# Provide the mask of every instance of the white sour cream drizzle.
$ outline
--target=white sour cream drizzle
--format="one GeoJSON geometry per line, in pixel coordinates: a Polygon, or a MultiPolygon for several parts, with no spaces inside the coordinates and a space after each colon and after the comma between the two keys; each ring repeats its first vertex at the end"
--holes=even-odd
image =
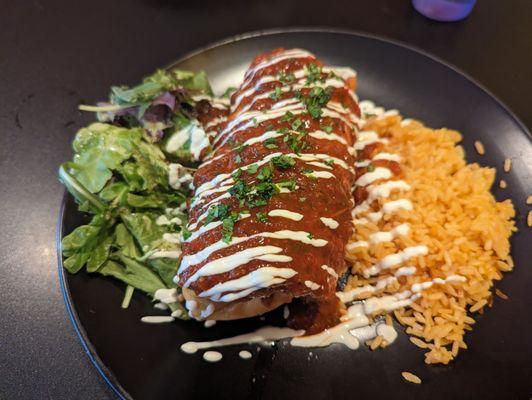
{"type": "Polygon", "coordinates": [[[365,186],[378,180],[387,179],[392,177],[392,172],[387,168],[380,167],[376,167],[373,171],[367,172],[360,177],[356,180],[355,184],[359,186],[365,186]]]}
{"type": "Polygon", "coordinates": [[[385,214],[393,213],[401,209],[404,209],[409,211],[413,209],[413,206],[410,200],[406,199],[401,199],[397,200],[388,202],[383,205],[382,210],[385,214]]]}
{"type": "Polygon", "coordinates": [[[303,217],[303,215],[299,213],[290,211],[289,210],[279,209],[275,209],[277,210],[272,210],[268,212],[268,216],[273,217],[280,217],[290,219],[296,221],[300,221],[303,217]]]}
{"type": "Polygon", "coordinates": [[[325,217],[320,217],[321,222],[326,226],[329,228],[334,230],[334,229],[338,228],[339,224],[337,221],[331,218],[325,217]]]}
{"type": "Polygon", "coordinates": [[[214,351],[208,351],[203,354],[203,359],[208,362],[216,362],[220,361],[223,357],[221,353],[214,351]]]}
{"type": "Polygon", "coordinates": [[[161,310],[167,310],[168,308],[168,306],[166,304],[158,302],[153,305],[154,308],[161,310]]]}
{"type": "Polygon", "coordinates": [[[154,294],[154,300],[159,301],[162,303],[167,304],[174,303],[179,301],[177,289],[173,288],[169,289],[163,288],[156,290],[154,294]]]}
{"type": "Polygon", "coordinates": [[[306,286],[312,290],[317,290],[321,288],[321,285],[320,285],[315,282],[309,280],[305,280],[304,282],[305,286],[306,286]]]}
{"type": "Polygon", "coordinates": [[[364,275],[367,277],[377,274],[384,269],[389,269],[405,262],[415,257],[428,254],[428,247],[424,245],[414,246],[408,247],[403,250],[393,254],[388,255],[384,257],[378,262],[364,271],[364,275]]]}
{"type": "Polygon", "coordinates": [[[273,327],[267,326],[250,333],[213,341],[201,342],[187,342],[181,345],[181,350],[186,353],[191,354],[195,353],[199,350],[217,347],[221,347],[247,343],[256,343],[267,342],[304,335],[304,330],[295,330],[283,327],[273,327]]]}
{"type": "Polygon", "coordinates": [[[326,171],[310,171],[312,172],[304,173],[307,177],[319,179],[318,178],[326,179],[335,178],[335,176],[333,173],[326,171]]]}
{"type": "Polygon", "coordinates": [[[148,257],[150,259],[166,258],[171,259],[179,259],[182,253],[181,250],[159,250],[150,254],[148,257]]]}
{"type": "Polygon", "coordinates": [[[309,233],[304,231],[279,230],[281,231],[269,232],[262,232],[246,237],[233,237],[230,243],[227,243],[221,240],[210,245],[198,252],[191,255],[184,256],[182,260],[178,273],[182,272],[192,265],[200,263],[204,261],[215,252],[230,246],[241,243],[256,237],[263,237],[276,239],[291,240],[298,241],[316,247],[323,247],[328,243],[327,240],[316,238],[309,238],[309,233]]]}
{"type": "Polygon", "coordinates": [[[409,234],[410,228],[408,224],[404,223],[394,228],[387,232],[378,232],[371,234],[369,238],[369,242],[373,244],[377,244],[383,242],[390,242],[398,236],[405,236],[409,234]]]}
{"type": "Polygon", "coordinates": [[[291,50],[283,51],[278,54],[255,65],[252,69],[247,72],[243,82],[242,87],[244,87],[250,82],[251,82],[258,71],[276,64],[284,60],[290,59],[309,58],[309,57],[316,58],[313,54],[307,51],[300,49],[289,49],[291,50]]]}
{"type": "Polygon", "coordinates": [[[248,351],[244,350],[243,350],[239,352],[239,357],[242,359],[247,360],[252,358],[252,353],[248,351]]]}
{"type": "Polygon", "coordinates": [[[330,275],[337,279],[339,277],[335,270],[332,268],[326,265],[322,265],[321,268],[328,272],[330,275]]]}
{"type": "Polygon", "coordinates": [[[249,273],[243,277],[219,283],[215,285],[206,291],[200,293],[198,297],[207,297],[214,301],[223,302],[231,302],[244,297],[257,290],[285,282],[288,279],[296,275],[296,271],[290,268],[263,267],[249,273]],[[235,292],[224,295],[222,293],[235,292]]]}
{"type": "Polygon", "coordinates": [[[345,345],[349,348],[355,350],[360,346],[360,343],[380,335],[389,343],[393,342],[398,335],[393,328],[381,322],[379,323],[370,324],[369,319],[364,311],[364,307],[359,304],[348,307],[347,313],[343,318],[340,324],[314,335],[296,337],[291,340],[291,345],[298,347],[324,347],[334,343],[340,343],[345,345]]]}
{"type": "Polygon", "coordinates": [[[284,255],[279,255],[278,253],[282,252],[282,248],[275,246],[256,246],[258,247],[248,248],[232,254],[228,256],[217,259],[207,263],[199,269],[185,282],[184,287],[188,287],[200,277],[214,275],[224,273],[232,270],[253,260],[261,260],[269,262],[288,262],[292,261],[292,257],[284,255]]]}
{"type": "Polygon", "coordinates": [[[215,325],[216,324],[216,320],[206,320],[204,323],[204,327],[207,328],[209,328],[215,325]]]}
{"type": "Polygon", "coordinates": [[[152,324],[166,323],[173,322],[174,318],[171,316],[145,316],[141,318],[141,322],[152,324]]]}
{"type": "Polygon", "coordinates": [[[388,140],[384,138],[380,138],[376,132],[372,131],[360,131],[357,135],[357,140],[354,146],[355,150],[359,151],[363,149],[368,145],[377,142],[385,144],[388,143],[388,140]]]}

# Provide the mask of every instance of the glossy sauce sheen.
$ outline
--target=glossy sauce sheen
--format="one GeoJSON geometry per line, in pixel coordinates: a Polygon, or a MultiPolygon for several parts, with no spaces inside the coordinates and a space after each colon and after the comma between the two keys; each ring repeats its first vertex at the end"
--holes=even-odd
{"type": "MultiPolygon", "coordinates": [[[[352,186],[356,179],[352,149],[356,136],[356,125],[360,112],[352,91],[355,84],[354,74],[345,80],[337,76],[333,78],[325,72],[321,81],[306,85],[306,75],[310,64],[323,66],[315,57],[303,51],[279,49],[256,57],[246,74],[242,86],[232,95],[231,112],[227,121],[218,126],[216,135],[213,139],[213,151],[193,176],[196,198],[189,210],[191,238],[183,244],[183,256],[200,263],[189,262],[186,268],[181,268],[177,278],[179,284],[193,291],[195,295],[211,300],[215,310],[223,305],[214,301],[222,297],[232,298],[231,294],[248,294],[235,301],[245,302],[253,298],[261,298],[265,303],[272,294],[282,292],[288,302],[294,298],[301,298],[304,303],[324,303],[309,309],[316,310],[315,318],[304,317],[304,328],[313,331],[312,324],[323,328],[335,323],[336,312],[330,312],[332,302],[336,303],[335,293],[337,280],[345,271],[344,248],[352,232],[351,211],[353,207],[352,186]],[[230,174],[253,163],[261,164],[272,153],[289,154],[295,161],[295,165],[288,169],[273,168],[273,182],[295,180],[296,190],[285,190],[273,196],[266,205],[253,208],[243,205],[227,191],[236,183],[230,174]],[[322,117],[314,118],[298,100],[291,86],[278,80],[281,74],[295,73],[297,82],[292,82],[305,97],[312,88],[332,82],[330,102],[323,108],[322,117]],[[227,244],[222,243],[222,225],[215,221],[205,227],[203,221],[210,206],[221,203],[230,205],[233,211],[250,210],[249,217],[240,219],[234,224],[233,238],[248,238],[227,244]],[[231,281],[244,282],[252,272],[267,267],[294,271],[263,283],[244,292],[245,285],[236,290],[209,296],[214,286],[231,281]],[[207,273],[201,268],[217,259],[240,255],[244,250],[266,248],[281,249],[249,259],[231,269],[222,268],[219,273],[211,271],[207,273]],[[298,117],[303,123],[305,148],[296,155],[276,132],[281,128],[292,129],[291,124],[298,117]],[[288,232],[289,238],[261,235],[263,232],[288,232]],[[274,149],[266,148],[261,137],[269,138],[278,146],[274,149]],[[333,229],[322,222],[323,218],[334,220],[339,224],[333,229]],[[329,316],[326,321],[314,321],[325,308],[329,316]],[[288,121],[283,121],[287,109],[296,116],[288,121]],[[276,87],[281,88],[281,95],[273,97],[267,94],[274,91],[276,87]],[[268,215],[267,221],[262,222],[256,217],[259,212],[268,215]],[[235,150],[235,144],[251,143],[239,151],[235,150]],[[324,133],[322,126],[332,126],[332,133],[324,133]],[[302,240],[301,232],[313,240],[302,240]],[[256,121],[249,119],[249,115],[255,115],[256,121]],[[196,256],[203,251],[203,257],[196,256]]],[[[244,171],[239,178],[250,185],[259,183],[256,173],[248,173],[244,171]]]]}

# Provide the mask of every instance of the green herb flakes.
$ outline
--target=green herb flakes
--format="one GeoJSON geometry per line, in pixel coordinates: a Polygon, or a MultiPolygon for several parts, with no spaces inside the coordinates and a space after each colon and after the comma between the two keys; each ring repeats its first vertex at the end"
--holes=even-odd
{"type": "Polygon", "coordinates": [[[257,220],[261,222],[267,222],[268,220],[267,214],[262,212],[258,212],[256,215],[257,220]]]}
{"type": "Polygon", "coordinates": [[[285,155],[281,155],[276,157],[272,158],[272,163],[278,168],[283,169],[287,169],[294,166],[296,162],[295,161],[292,157],[285,155]]]}

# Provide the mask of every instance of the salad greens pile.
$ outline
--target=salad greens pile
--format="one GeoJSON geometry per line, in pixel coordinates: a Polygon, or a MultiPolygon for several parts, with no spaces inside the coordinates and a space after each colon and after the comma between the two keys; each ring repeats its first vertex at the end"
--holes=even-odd
{"type": "Polygon", "coordinates": [[[145,129],[152,142],[164,142],[162,148],[170,155],[186,161],[194,160],[190,151],[191,139],[190,130],[188,140],[178,147],[167,150],[166,144],[174,136],[183,130],[197,125],[196,119],[198,102],[193,98],[210,98],[213,93],[204,71],[196,73],[180,70],[157,70],[155,73],[143,79],[142,83],[134,87],[120,86],[111,87],[108,102],[99,102],[97,106],[85,105],[80,105],[79,110],[96,112],[99,122],[110,122],[127,128],[141,127],[145,129]]]}
{"type": "MultiPolygon", "coordinates": [[[[131,87],[112,87],[109,102],[98,106],[79,106],[83,110],[98,112],[99,121],[79,130],[72,145],[74,153],[73,160],[60,165],[59,178],[78,203],[79,210],[93,215],[89,224],[80,226],[62,239],[61,246],[64,257],[64,267],[72,274],[85,268],[87,272],[113,277],[127,284],[125,297],[122,306],[126,308],[135,288],[153,297],[158,289],[179,289],[173,281],[178,265],[181,240],[189,235],[186,229],[187,217],[185,209],[191,179],[190,170],[177,163],[171,163],[170,159],[176,159],[175,154],[165,154],[164,138],[194,120],[194,94],[211,95],[211,90],[204,73],[193,74],[189,71],[158,71],[144,80],[139,86],[131,87]]],[[[183,310],[178,301],[168,305],[172,311],[183,310]]],[[[187,314],[181,311],[180,316],[184,319],[187,314]]]]}

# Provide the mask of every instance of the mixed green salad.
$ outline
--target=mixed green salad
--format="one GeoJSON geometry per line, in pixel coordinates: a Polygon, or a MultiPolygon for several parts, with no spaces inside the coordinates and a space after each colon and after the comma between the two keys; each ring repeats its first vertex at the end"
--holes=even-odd
{"type": "MultiPolygon", "coordinates": [[[[179,289],[173,281],[177,268],[181,240],[189,235],[187,231],[186,199],[190,194],[191,170],[179,163],[191,161],[190,139],[171,152],[167,151],[166,143],[176,133],[195,123],[195,104],[193,97],[197,95],[211,96],[212,92],[205,74],[178,70],[167,71],[159,70],[135,87],[120,86],[111,88],[109,101],[95,106],[80,106],[80,110],[96,112],[98,120],[77,132],[73,144],[73,160],[60,165],[59,178],[78,203],[80,211],[90,214],[92,219],[87,225],[80,226],[62,239],[61,246],[64,257],[64,267],[71,273],[76,273],[84,268],[90,273],[111,276],[125,283],[126,288],[122,307],[127,308],[135,288],[153,297],[158,289],[179,289]]],[[[186,318],[180,302],[167,304],[175,316],[186,318]]]]}

